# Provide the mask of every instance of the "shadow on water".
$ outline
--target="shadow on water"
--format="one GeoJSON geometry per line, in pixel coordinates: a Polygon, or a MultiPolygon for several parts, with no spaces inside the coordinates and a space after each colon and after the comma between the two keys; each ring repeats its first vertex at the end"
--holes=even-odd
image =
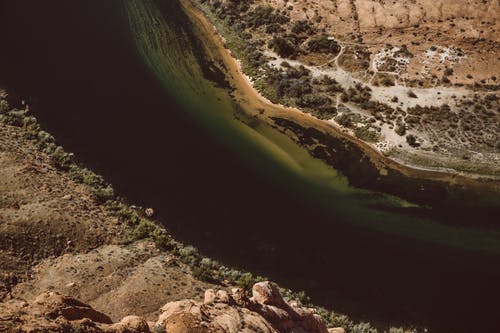
{"type": "Polygon", "coordinates": [[[321,203],[304,200],[301,194],[271,180],[266,174],[223,145],[205,130],[147,69],[138,53],[125,25],[122,0],[74,2],[55,0],[41,2],[24,0],[0,0],[0,31],[2,35],[0,55],[0,83],[19,99],[25,98],[45,128],[52,132],[67,149],[74,152],[87,165],[104,175],[119,192],[134,202],[155,207],[163,221],[177,237],[200,248],[206,253],[229,263],[272,277],[290,287],[307,290],[317,303],[333,306],[358,318],[392,323],[396,320],[428,326],[435,332],[470,332],[478,328],[493,331],[500,323],[497,311],[500,301],[500,268],[498,256],[475,253],[402,237],[397,237],[340,222],[345,218],[335,214],[335,201],[327,210],[321,203]]]}

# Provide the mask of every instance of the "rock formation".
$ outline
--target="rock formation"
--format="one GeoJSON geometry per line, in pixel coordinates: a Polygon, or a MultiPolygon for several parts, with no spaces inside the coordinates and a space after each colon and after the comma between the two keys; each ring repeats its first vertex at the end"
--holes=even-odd
{"type": "Polygon", "coordinates": [[[176,333],[235,333],[239,332],[282,333],[343,333],[343,328],[327,329],[326,324],[312,309],[304,308],[295,303],[287,303],[282,297],[277,286],[270,282],[262,282],[254,285],[251,298],[248,298],[242,289],[235,288],[230,291],[209,289],[205,293],[205,301],[183,300],[168,303],[160,309],[160,314],[156,322],[147,322],[144,318],[137,316],[127,316],[117,323],[113,323],[110,317],[73,298],[61,295],[55,292],[45,292],[28,302],[16,299],[0,304],[0,332],[56,332],[135,333],[161,332],[176,333]]]}

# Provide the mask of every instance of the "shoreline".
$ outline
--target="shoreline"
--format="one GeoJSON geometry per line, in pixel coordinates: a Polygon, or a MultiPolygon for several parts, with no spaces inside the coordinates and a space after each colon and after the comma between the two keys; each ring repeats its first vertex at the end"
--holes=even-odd
{"type": "Polygon", "coordinates": [[[240,60],[235,58],[230,50],[225,46],[224,37],[220,35],[217,29],[203,11],[191,0],[181,0],[180,2],[184,10],[196,25],[200,33],[207,37],[203,44],[209,53],[214,59],[221,60],[224,65],[227,77],[234,90],[233,95],[235,99],[250,115],[255,116],[268,123],[273,124],[271,117],[279,117],[297,122],[302,125],[312,127],[336,138],[345,139],[354,144],[376,164],[379,169],[389,168],[400,172],[406,176],[414,178],[420,178],[450,183],[493,188],[497,191],[500,186],[500,177],[469,173],[453,170],[439,170],[427,167],[408,164],[388,157],[371,145],[347,133],[334,124],[321,120],[296,108],[273,103],[259,93],[253,85],[251,79],[243,72],[240,60]],[[257,111],[264,109],[262,115],[257,111]],[[492,185],[485,182],[494,183],[492,185]]]}

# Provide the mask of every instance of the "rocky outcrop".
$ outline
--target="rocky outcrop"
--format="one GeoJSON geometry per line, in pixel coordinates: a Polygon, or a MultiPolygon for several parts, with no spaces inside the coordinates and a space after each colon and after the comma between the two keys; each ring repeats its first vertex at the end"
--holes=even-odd
{"type": "Polygon", "coordinates": [[[230,291],[209,289],[205,292],[205,301],[183,300],[168,303],[160,309],[160,314],[156,322],[147,322],[144,318],[137,316],[127,316],[117,323],[112,323],[110,317],[75,299],[52,292],[43,293],[31,301],[13,300],[0,304],[0,332],[91,332],[114,333],[144,333],[153,332],[186,333],[235,333],[239,332],[282,333],[343,333],[343,328],[327,329],[325,322],[312,309],[304,308],[295,303],[287,303],[282,297],[277,286],[270,282],[262,282],[254,285],[251,298],[248,298],[243,290],[235,288],[230,291]]]}
{"type": "Polygon", "coordinates": [[[0,332],[73,332],[79,329],[83,332],[102,332],[99,325],[112,325],[111,319],[106,315],[75,299],[58,294],[54,292],[47,292],[40,295],[33,300],[29,302],[18,300],[12,300],[4,303],[0,303],[0,332]]]}

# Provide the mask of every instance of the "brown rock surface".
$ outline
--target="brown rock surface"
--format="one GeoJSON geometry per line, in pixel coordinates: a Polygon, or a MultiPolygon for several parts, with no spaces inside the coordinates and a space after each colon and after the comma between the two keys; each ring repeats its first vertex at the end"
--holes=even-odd
{"type": "Polygon", "coordinates": [[[160,316],[155,325],[174,333],[195,332],[203,333],[208,332],[233,333],[240,332],[258,332],[281,333],[295,332],[308,333],[330,333],[322,319],[311,310],[297,306],[293,307],[283,300],[276,285],[270,282],[261,282],[253,286],[253,297],[249,299],[241,295],[240,290],[233,290],[231,295],[224,291],[207,290],[204,303],[190,300],[186,300],[169,303],[162,307],[160,316]]]}
{"type": "Polygon", "coordinates": [[[152,331],[174,333],[304,333],[342,333],[342,328],[328,330],[324,322],[311,310],[297,306],[291,306],[282,299],[276,286],[268,281],[254,285],[254,297],[250,300],[237,291],[233,292],[245,306],[239,306],[226,290],[207,290],[206,294],[209,302],[186,300],[170,302],[161,307],[159,316],[154,324],[150,324],[142,317],[133,315],[125,317],[116,323],[112,323],[111,318],[76,299],[53,292],[45,292],[27,302],[15,299],[0,304],[0,331],[31,332],[92,332],[115,333],[147,333],[152,331]],[[269,304],[270,299],[274,305],[269,304]]]}

